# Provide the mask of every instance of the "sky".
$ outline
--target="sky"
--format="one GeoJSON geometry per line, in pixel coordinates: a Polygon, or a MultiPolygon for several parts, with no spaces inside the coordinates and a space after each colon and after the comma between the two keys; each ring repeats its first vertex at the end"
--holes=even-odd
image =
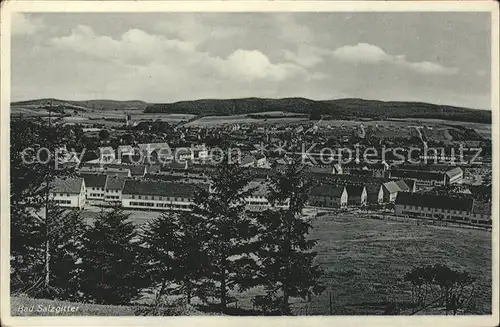
{"type": "Polygon", "coordinates": [[[11,47],[11,100],[16,101],[48,97],[69,100],[107,99],[122,100],[140,100],[163,103],[209,98],[268,97],[266,98],[299,97],[323,100],[351,97],[377,100],[418,101],[490,110],[491,49],[489,13],[414,12],[390,13],[318,13],[13,13],[11,47]]]}

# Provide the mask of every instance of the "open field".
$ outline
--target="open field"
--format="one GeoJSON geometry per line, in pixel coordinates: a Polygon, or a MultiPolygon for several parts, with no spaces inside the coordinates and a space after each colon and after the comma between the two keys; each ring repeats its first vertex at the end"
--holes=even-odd
{"type": "MultiPolygon", "coordinates": [[[[444,227],[362,218],[355,214],[346,213],[341,216],[322,216],[315,219],[313,223],[314,227],[310,237],[319,240],[315,250],[319,253],[316,262],[322,266],[325,272],[324,282],[327,289],[320,295],[312,298],[311,302],[297,301],[294,305],[295,314],[329,315],[329,293],[333,294],[334,315],[355,315],[382,314],[388,301],[408,302],[410,297],[408,287],[404,288],[397,282],[408,270],[415,266],[439,263],[444,264],[456,269],[468,271],[477,278],[478,313],[491,313],[491,232],[480,230],[444,227]]],[[[257,288],[241,294],[232,294],[238,298],[238,308],[252,309],[251,297],[261,293],[261,289],[257,288]]],[[[127,211],[134,223],[139,225],[159,215],[158,212],[127,211]]],[[[90,222],[97,212],[85,212],[86,219],[90,222]]]]}
{"type": "MultiPolygon", "coordinates": [[[[309,121],[308,117],[301,118],[299,117],[286,117],[291,115],[284,114],[279,116],[273,114],[276,118],[269,119],[265,118],[253,118],[246,115],[220,116],[207,116],[190,122],[183,125],[186,127],[214,127],[227,125],[232,124],[253,124],[264,125],[281,124],[288,123],[290,124],[309,121]]],[[[259,115],[264,114],[269,114],[269,112],[265,113],[259,113],[259,115]]]]}
{"type": "MultiPolygon", "coordinates": [[[[86,111],[80,111],[76,113],[72,110],[65,110],[65,113],[72,115],[70,116],[64,117],[64,121],[70,123],[93,124],[103,124],[109,126],[119,126],[124,124],[124,122],[111,121],[108,119],[125,119],[125,111],[131,116],[131,123],[137,122],[154,121],[159,120],[171,123],[177,123],[191,119],[195,116],[194,115],[188,114],[149,113],[143,113],[142,110],[136,109],[131,109],[129,110],[114,110],[102,111],[98,110],[86,111]]],[[[38,108],[34,109],[27,106],[11,106],[11,115],[16,116],[21,114],[25,117],[39,117],[48,116],[48,111],[38,108]]]]}
{"type": "Polygon", "coordinates": [[[402,289],[397,285],[397,279],[414,266],[441,263],[456,269],[468,271],[477,278],[478,304],[478,311],[485,314],[491,312],[491,233],[487,231],[411,224],[362,218],[353,215],[340,217],[326,216],[315,219],[311,238],[319,240],[316,250],[318,254],[317,263],[321,265],[325,271],[325,292],[308,303],[297,306],[297,314],[329,314],[329,292],[333,293],[334,314],[381,314],[385,307],[384,302],[390,300],[409,301],[408,290],[402,289]]]}

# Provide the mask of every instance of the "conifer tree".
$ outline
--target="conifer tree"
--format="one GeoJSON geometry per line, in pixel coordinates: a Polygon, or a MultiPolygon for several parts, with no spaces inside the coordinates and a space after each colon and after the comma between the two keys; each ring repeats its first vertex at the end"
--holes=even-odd
{"type": "Polygon", "coordinates": [[[128,221],[129,215],[124,213],[118,206],[108,211],[101,212],[87,232],[86,232],[81,253],[81,273],[80,286],[86,301],[103,304],[128,304],[133,300],[139,297],[141,290],[147,285],[142,252],[140,247],[138,234],[132,222],[128,221]]]}
{"type": "Polygon", "coordinates": [[[210,190],[200,188],[195,197],[195,204],[193,210],[193,215],[198,218],[206,236],[205,246],[208,263],[206,274],[207,278],[203,282],[202,288],[207,298],[209,296],[218,300],[218,305],[220,312],[225,312],[231,299],[228,292],[236,288],[243,289],[250,287],[252,282],[248,272],[252,270],[255,263],[251,254],[253,250],[252,245],[256,230],[250,219],[245,213],[245,198],[252,190],[247,187],[252,177],[236,163],[230,163],[229,157],[225,153],[222,163],[218,165],[216,171],[211,177],[211,183],[210,190]]]}
{"type": "Polygon", "coordinates": [[[323,287],[319,282],[321,268],[313,263],[317,253],[312,250],[317,241],[306,238],[312,226],[302,215],[302,210],[306,203],[312,183],[305,178],[304,168],[296,161],[272,178],[269,184],[270,188],[268,198],[276,207],[256,215],[257,224],[259,228],[259,248],[258,252],[259,264],[258,274],[259,284],[264,286],[266,294],[262,296],[256,296],[253,301],[256,306],[270,313],[285,315],[291,314],[289,301],[291,297],[307,298],[322,291],[323,287]]]}

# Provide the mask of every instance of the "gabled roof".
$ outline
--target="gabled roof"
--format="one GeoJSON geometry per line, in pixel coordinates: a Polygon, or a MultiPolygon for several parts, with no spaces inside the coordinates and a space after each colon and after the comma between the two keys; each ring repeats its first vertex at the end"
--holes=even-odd
{"type": "Polygon", "coordinates": [[[57,193],[80,194],[82,186],[84,179],[80,177],[59,177],[55,179],[50,184],[50,189],[52,193],[57,193]]]}
{"type": "Polygon", "coordinates": [[[347,185],[346,188],[347,192],[349,197],[356,196],[361,196],[363,191],[365,188],[365,186],[355,185],[347,185]]]}
{"type": "Polygon", "coordinates": [[[473,206],[472,211],[474,213],[486,215],[491,215],[492,213],[492,209],[491,204],[492,203],[488,202],[475,201],[473,206]]]}
{"type": "Polygon", "coordinates": [[[408,186],[410,190],[414,190],[416,182],[416,180],[414,179],[405,179],[404,181],[407,186],[408,186]]]}
{"type": "Polygon", "coordinates": [[[408,170],[402,170],[394,169],[396,170],[391,170],[391,176],[394,177],[404,178],[405,179],[410,178],[414,178],[418,180],[429,180],[440,181],[444,180],[444,174],[439,172],[420,171],[408,170]]]}
{"type": "Polygon", "coordinates": [[[107,190],[122,190],[127,179],[127,177],[121,176],[107,176],[105,188],[107,190]]]}
{"type": "Polygon", "coordinates": [[[446,209],[466,211],[471,211],[473,207],[473,199],[466,197],[455,197],[444,195],[439,195],[402,192],[399,192],[396,199],[395,204],[398,205],[408,205],[432,208],[446,209]]]}
{"type": "Polygon", "coordinates": [[[398,185],[394,181],[390,181],[385,183],[384,182],[383,187],[391,194],[396,193],[400,191],[400,189],[398,185]]]}
{"type": "Polygon", "coordinates": [[[255,159],[260,160],[260,159],[264,159],[267,157],[263,154],[261,153],[257,153],[253,156],[255,156],[255,159]]]}
{"type": "Polygon", "coordinates": [[[323,166],[310,166],[312,167],[308,167],[308,171],[312,173],[327,174],[333,174],[334,169],[333,167],[323,166]]]}
{"type": "Polygon", "coordinates": [[[345,186],[339,186],[328,184],[322,184],[316,186],[311,189],[310,194],[312,196],[336,197],[340,197],[344,191],[345,190],[345,186]]]}
{"type": "Polygon", "coordinates": [[[367,187],[366,188],[367,194],[373,194],[378,195],[382,186],[381,184],[369,184],[365,186],[367,187]]]}
{"type": "Polygon", "coordinates": [[[202,187],[208,189],[208,186],[203,184],[199,184],[196,186],[189,184],[176,183],[164,181],[138,180],[127,180],[125,183],[122,194],[135,195],[152,195],[156,196],[177,197],[192,198],[194,195],[197,187],[202,187]]]}
{"type": "Polygon", "coordinates": [[[134,165],[129,167],[131,174],[131,175],[136,176],[142,176],[145,174],[146,170],[146,166],[140,165],[134,166],[134,165]]]}
{"type": "Polygon", "coordinates": [[[251,155],[245,155],[241,158],[240,163],[240,165],[244,165],[248,164],[256,162],[255,161],[255,157],[251,155]]]}
{"type": "Polygon", "coordinates": [[[456,167],[450,170],[445,173],[449,178],[452,178],[461,174],[463,174],[463,172],[461,168],[460,167],[456,167]]]}
{"type": "Polygon", "coordinates": [[[95,187],[104,188],[106,183],[106,175],[104,174],[80,174],[80,177],[84,178],[86,187],[95,187]]]}
{"type": "Polygon", "coordinates": [[[397,180],[399,181],[395,181],[395,182],[399,188],[400,191],[406,192],[410,190],[409,186],[406,184],[404,180],[397,180]]]}

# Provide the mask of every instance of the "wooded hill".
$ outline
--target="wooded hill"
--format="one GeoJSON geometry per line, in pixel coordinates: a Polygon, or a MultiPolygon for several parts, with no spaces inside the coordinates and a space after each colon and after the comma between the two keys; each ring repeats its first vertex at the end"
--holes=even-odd
{"type": "Polygon", "coordinates": [[[375,119],[396,118],[428,118],[485,123],[491,123],[491,111],[417,102],[399,102],[393,101],[389,102],[351,98],[333,100],[319,101],[302,98],[267,99],[263,98],[241,98],[224,100],[210,99],[160,104],[150,104],[145,108],[145,113],[179,113],[201,115],[235,115],[256,113],[272,111],[285,111],[294,113],[309,114],[313,113],[330,116],[335,119],[370,118],[375,119]]]}

